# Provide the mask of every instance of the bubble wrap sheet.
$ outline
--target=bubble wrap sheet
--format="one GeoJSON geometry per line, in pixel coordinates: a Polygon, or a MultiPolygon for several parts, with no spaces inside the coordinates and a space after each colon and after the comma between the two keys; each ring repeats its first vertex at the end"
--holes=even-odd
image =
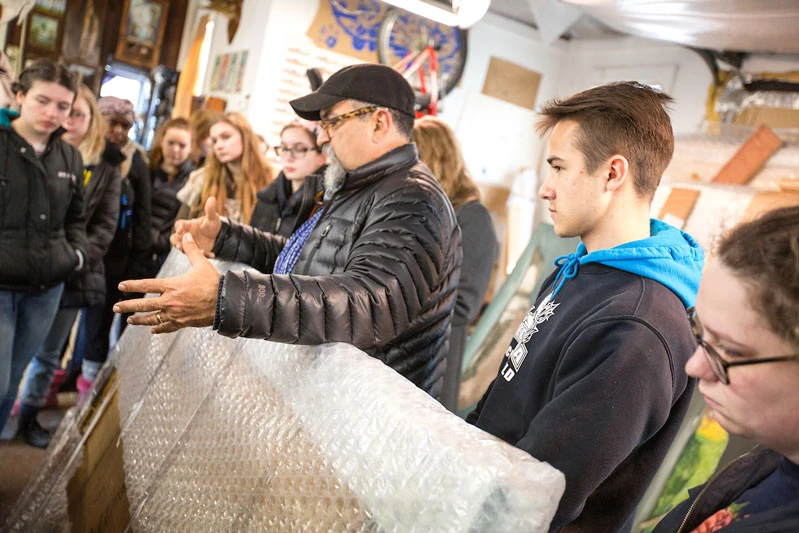
{"type": "MultiPolygon", "coordinates": [[[[496,531],[547,531],[565,486],[562,474],[547,464],[465,423],[385,365],[347,344],[333,344],[316,347],[293,346],[250,339],[227,339],[206,327],[153,337],[145,327],[128,327],[111,358],[118,369],[119,403],[127,490],[134,531],[362,531],[367,532],[496,531]]],[[[160,276],[178,274],[189,266],[183,255],[173,251],[160,276]]]]}

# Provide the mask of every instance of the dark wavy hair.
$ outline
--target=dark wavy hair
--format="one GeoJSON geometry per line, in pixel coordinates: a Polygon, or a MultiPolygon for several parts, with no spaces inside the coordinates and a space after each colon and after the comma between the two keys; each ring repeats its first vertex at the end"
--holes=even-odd
{"type": "Polygon", "coordinates": [[[35,81],[54,82],[68,89],[77,97],[79,84],[77,75],[69,70],[67,65],[53,61],[49,59],[39,59],[34,62],[23,70],[20,74],[17,81],[12,84],[11,88],[14,94],[21,92],[24,96],[29,91],[35,81]]]}
{"type": "Polygon", "coordinates": [[[719,242],[717,258],[746,284],[754,308],[764,319],[769,328],[781,338],[799,347],[799,205],[769,211],[756,219],[737,226],[719,242]]]}

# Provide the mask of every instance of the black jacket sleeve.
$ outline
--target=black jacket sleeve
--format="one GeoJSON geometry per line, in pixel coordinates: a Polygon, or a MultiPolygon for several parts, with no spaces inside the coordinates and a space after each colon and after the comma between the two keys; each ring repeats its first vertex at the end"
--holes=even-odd
{"type": "Polygon", "coordinates": [[[482,306],[490,281],[498,250],[498,244],[494,227],[489,211],[480,203],[464,205],[458,213],[458,222],[461,229],[462,237],[463,259],[456,303],[452,321],[452,326],[468,326],[478,314],[482,306]]]}
{"type": "Polygon", "coordinates": [[[145,272],[150,265],[152,241],[151,230],[152,188],[149,170],[146,163],[140,153],[136,151],[133,156],[130,170],[128,176],[135,195],[135,202],[133,210],[133,230],[131,250],[129,262],[131,272],[145,272]]]}
{"type": "Polygon", "coordinates": [[[84,169],[80,154],[76,149],[72,149],[65,152],[70,159],[69,166],[77,180],[74,187],[74,191],[64,221],[64,229],[67,240],[74,249],[82,254],[84,268],[87,263],[89,252],[89,243],[86,231],[86,222],[83,205],[84,201],[84,192],[83,183],[84,169]]]}
{"type": "Polygon", "coordinates": [[[87,234],[89,243],[88,257],[90,264],[99,263],[105,255],[115,234],[119,215],[121,187],[121,180],[118,167],[112,167],[106,163],[102,163],[95,168],[95,172],[101,171],[108,174],[105,177],[108,181],[91,219],[87,225],[87,234]]]}
{"type": "Polygon", "coordinates": [[[214,245],[213,252],[220,259],[244,263],[264,273],[271,273],[277,258],[288,239],[279,235],[265,232],[251,226],[230,221],[227,217],[222,217],[222,227],[214,245]]]}
{"type": "MultiPolygon", "coordinates": [[[[224,279],[224,296],[218,307],[217,327],[220,333],[229,336],[245,336],[281,342],[313,345],[331,342],[348,342],[367,352],[384,348],[388,344],[401,343],[435,323],[446,323],[449,319],[461,261],[460,232],[450,208],[429,198],[447,198],[417,186],[399,189],[369,205],[368,216],[361,232],[355,237],[343,272],[330,275],[309,276],[297,275],[268,275],[249,272],[228,272],[224,279]]],[[[239,258],[255,258],[273,263],[274,237],[258,232],[251,232],[258,244],[245,246],[239,258]]],[[[418,343],[408,349],[427,347],[424,338],[419,338],[418,343]]],[[[320,227],[326,223],[324,216],[319,223],[320,227]]]]}

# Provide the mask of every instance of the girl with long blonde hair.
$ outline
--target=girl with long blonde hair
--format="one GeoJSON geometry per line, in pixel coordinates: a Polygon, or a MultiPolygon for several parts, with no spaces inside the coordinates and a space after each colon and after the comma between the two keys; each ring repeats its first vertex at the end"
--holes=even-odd
{"type": "Polygon", "coordinates": [[[426,116],[415,121],[412,138],[416,144],[420,160],[430,168],[454,207],[462,235],[463,261],[450,334],[450,348],[447,358],[447,367],[440,399],[443,405],[453,411],[457,410],[461,363],[469,326],[479,314],[489,285],[498,251],[498,244],[490,213],[480,201],[479,190],[469,174],[457,139],[453,130],[439,118],[426,116]]]}
{"type": "Polygon", "coordinates": [[[435,117],[425,116],[415,122],[412,139],[416,143],[420,158],[430,169],[449,198],[456,211],[464,204],[475,199],[479,200],[480,196],[479,190],[470,175],[454,132],[444,121],[435,117]]]}
{"type": "Polygon", "coordinates": [[[275,175],[274,168],[264,158],[258,139],[246,117],[242,113],[228,112],[218,117],[209,129],[212,148],[208,155],[204,166],[193,174],[184,188],[178,193],[178,197],[187,208],[189,219],[203,215],[206,201],[212,197],[216,198],[220,214],[238,222],[249,223],[256,201],[256,193],[271,182],[275,175]]]}
{"type": "MultiPolygon", "coordinates": [[[[87,86],[80,84],[76,99],[81,99],[88,109],[88,128],[81,141],[80,134],[73,129],[68,129],[63,136],[64,140],[76,146],[81,154],[85,168],[98,164],[106,147],[105,132],[105,122],[99,110],[96,98],[87,86]]],[[[78,108],[74,105],[69,119],[74,120],[86,112],[82,105],[78,108]]]]}

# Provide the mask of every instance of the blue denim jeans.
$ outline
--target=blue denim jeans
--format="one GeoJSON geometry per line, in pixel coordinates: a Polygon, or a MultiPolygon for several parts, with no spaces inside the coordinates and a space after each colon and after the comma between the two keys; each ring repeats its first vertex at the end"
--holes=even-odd
{"type": "Polygon", "coordinates": [[[25,383],[23,387],[20,399],[21,403],[34,407],[42,407],[55,371],[59,366],[63,348],[68,339],[79,310],[78,308],[62,308],[58,311],[40,352],[34,356],[30,363],[25,383]]]}
{"type": "Polygon", "coordinates": [[[70,372],[82,370],[83,378],[89,381],[93,381],[97,373],[107,358],[109,350],[109,330],[112,325],[114,314],[111,306],[117,301],[113,300],[112,304],[89,307],[82,309],[70,366],[70,372]]]}
{"type": "Polygon", "coordinates": [[[42,294],[31,294],[13,291],[0,291],[0,431],[5,425],[16,397],[19,383],[28,364],[34,355],[38,353],[57,313],[63,288],[63,283],[53,287],[42,294]]]}

